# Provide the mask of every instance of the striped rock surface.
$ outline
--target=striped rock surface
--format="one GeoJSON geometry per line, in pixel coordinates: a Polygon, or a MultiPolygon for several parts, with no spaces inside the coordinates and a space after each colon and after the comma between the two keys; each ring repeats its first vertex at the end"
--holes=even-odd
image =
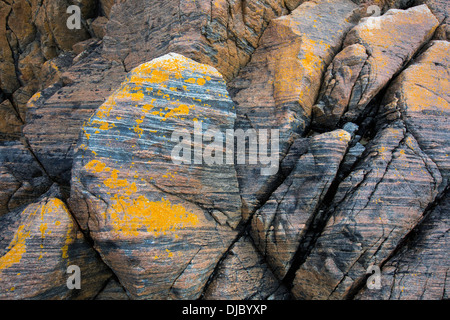
{"type": "Polygon", "coordinates": [[[14,210],[0,217],[0,299],[92,299],[112,274],[85,239],[64,203],[60,200],[58,190],[54,187],[37,201],[21,209],[14,210]],[[73,265],[78,266],[80,270],[81,289],[69,289],[66,282],[74,283],[69,278],[68,267],[73,265]]]}
{"type": "Polygon", "coordinates": [[[300,242],[304,236],[317,212],[318,207],[328,190],[337,173],[340,164],[346,152],[350,138],[350,134],[343,130],[337,130],[310,138],[306,152],[298,157],[294,168],[290,174],[271,196],[267,202],[253,215],[251,234],[260,252],[261,251],[279,279],[283,279],[291,266],[294,256],[298,249],[300,242]]]}
{"type": "Polygon", "coordinates": [[[373,17],[365,18],[347,34],[342,52],[335,57],[326,74],[318,102],[313,108],[314,118],[314,124],[318,127],[335,128],[340,122],[357,121],[364,113],[367,105],[388,82],[413,56],[432,36],[439,22],[425,4],[405,10],[392,9],[380,17],[373,17]]]}
{"type": "Polygon", "coordinates": [[[442,180],[441,175],[437,167],[421,149],[413,136],[406,130],[401,122],[396,122],[379,131],[371,143],[369,144],[362,160],[344,181],[339,186],[333,201],[331,216],[311,252],[297,271],[294,279],[292,292],[296,298],[315,299],[342,299],[351,296],[365,278],[366,270],[373,265],[381,265],[393,252],[402,240],[415,226],[421,219],[426,208],[435,198],[442,180]]]}
{"type": "MultiPolygon", "coordinates": [[[[230,91],[236,104],[238,117],[236,127],[246,130],[250,128],[257,129],[280,129],[280,159],[284,156],[293,140],[304,132],[310,120],[311,110],[320,89],[320,82],[328,64],[339,49],[346,32],[353,26],[350,21],[356,5],[350,1],[345,0],[333,1],[325,0],[321,1],[309,1],[302,4],[288,15],[272,20],[270,24],[262,36],[258,47],[249,63],[230,84],[230,91]]],[[[258,167],[251,165],[237,165],[245,213],[249,214],[254,212],[263,200],[276,186],[279,175],[262,176],[258,167]]]]}
{"type": "Polygon", "coordinates": [[[435,208],[431,209],[418,230],[415,230],[414,237],[391,259],[382,267],[380,281],[382,287],[378,290],[370,290],[365,288],[354,298],[365,300],[369,299],[398,300],[440,300],[449,298],[448,289],[450,285],[450,278],[448,277],[450,262],[450,258],[448,254],[450,247],[449,231],[450,227],[450,218],[448,214],[450,207],[450,200],[449,193],[445,192],[435,208]]]}
{"type": "MultiPolygon", "coordinates": [[[[70,205],[82,227],[94,239],[95,245],[104,260],[114,271],[120,282],[128,291],[133,298],[197,298],[221,256],[231,244],[237,233],[236,228],[241,220],[240,203],[236,174],[233,163],[205,163],[201,157],[201,164],[194,163],[197,147],[204,155],[212,152],[208,147],[208,131],[214,129],[221,133],[234,128],[235,113],[234,106],[228,95],[223,78],[214,68],[201,64],[177,54],[169,54],[137,67],[129,73],[126,80],[91,117],[83,127],[74,162],[70,205]],[[175,164],[171,153],[180,142],[179,138],[172,139],[172,134],[177,130],[185,135],[182,140],[186,150],[175,155],[191,155],[191,147],[195,156],[189,161],[175,164]],[[194,134],[195,125],[201,125],[205,135],[203,141],[194,134]]],[[[218,154],[221,147],[215,149],[218,154]]]]}
{"type": "Polygon", "coordinates": [[[389,88],[382,102],[381,112],[387,121],[403,120],[409,132],[414,135],[421,148],[439,168],[444,179],[442,187],[446,186],[450,177],[450,75],[450,59],[448,53],[450,49],[450,43],[446,41],[432,41],[421,55],[406,69],[398,76],[389,88]]]}

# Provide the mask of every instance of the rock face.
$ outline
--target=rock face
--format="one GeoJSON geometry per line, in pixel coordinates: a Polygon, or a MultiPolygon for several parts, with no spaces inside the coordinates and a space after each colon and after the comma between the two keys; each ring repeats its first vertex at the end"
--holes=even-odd
{"type": "Polygon", "coordinates": [[[203,297],[206,300],[272,300],[281,300],[288,299],[290,296],[288,291],[274,275],[254,246],[249,236],[244,236],[230,248],[227,256],[219,267],[213,281],[208,286],[203,297]]]}
{"type": "Polygon", "coordinates": [[[37,201],[27,206],[22,210],[18,209],[10,212],[0,218],[0,299],[88,299],[94,297],[111,274],[95,252],[86,241],[64,203],[56,197],[54,189],[37,201]],[[68,267],[73,265],[78,266],[81,272],[81,289],[69,289],[67,285],[69,281],[68,267]]]}
{"type": "Polygon", "coordinates": [[[283,279],[291,266],[295,254],[302,238],[317,211],[318,207],[335,177],[350,140],[350,134],[341,129],[332,132],[321,134],[310,139],[305,153],[298,156],[295,167],[290,174],[271,196],[267,202],[254,214],[252,221],[252,236],[259,249],[265,256],[278,278],[283,279]]]}
{"type": "Polygon", "coordinates": [[[450,59],[448,55],[450,48],[450,43],[446,41],[432,41],[424,52],[403,72],[398,76],[388,90],[383,100],[381,111],[389,121],[403,120],[407,129],[414,135],[423,151],[429,156],[438,167],[444,179],[443,187],[445,187],[450,177],[450,163],[449,159],[450,149],[449,129],[448,120],[450,116],[450,79],[449,75],[450,59]]]}
{"type": "Polygon", "coordinates": [[[214,68],[200,64],[177,54],[169,54],[133,69],[119,89],[104,103],[82,128],[82,134],[74,162],[71,199],[70,203],[83,228],[89,231],[101,255],[113,269],[121,282],[134,298],[196,298],[221,256],[236,235],[235,229],[241,220],[239,195],[234,163],[227,164],[218,155],[224,149],[223,144],[213,148],[209,145],[202,146],[203,142],[220,139],[217,135],[234,128],[235,112],[233,104],[228,95],[223,78],[214,68]],[[217,163],[204,164],[214,149],[217,163]],[[176,149],[181,143],[184,149],[176,149]],[[191,147],[195,155],[191,159],[191,147]],[[179,164],[176,157],[182,157],[179,164]],[[212,130],[218,130],[215,136],[212,130]],[[196,126],[201,126],[197,133],[196,126]]]}
{"type": "Polygon", "coordinates": [[[427,204],[433,201],[442,179],[438,168],[420,148],[416,140],[401,124],[396,123],[379,132],[367,150],[365,157],[346,179],[340,184],[333,202],[333,212],[309,256],[295,274],[293,293],[296,298],[317,299],[342,299],[348,297],[364,278],[367,270],[371,265],[379,265],[386,260],[400,242],[421,219],[427,204]],[[403,183],[397,182],[400,177],[403,183]]]}
{"type": "MultiPolygon", "coordinates": [[[[238,117],[236,127],[245,130],[251,128],[256,130],[276,128],[280,130],[280,160],[284,157],[294,139],[304,133],[310,121],[311,110],[320,88],[320,80],[328,64],[339,49],[343,38],[352,25],[349,21],[356,7],[351,1],[342,0],[338,1],[309,1],[302,4],[290,14],[273,20],[261,38],[259,47],[253,55],[251,61],[230,84],[230,90],[237,105],[238,117]]],[[[237,166],[245,212],[249,214],[258,208],[273,188],[279,175],[261,176],[258,168],[250,164],[237,166]]]]}
{"type": "Polygon", "coordinates": [[[366,289],[356,296],[357,299],[369,299],[420,300],[418,299],[431,300],[448,299],[448,288],[450,284],[448,277],[448,268],[450,260],[448,256],[449,248],[448,230],[450,225],[448,214],[450,204],[448,191],[438,204],[427,216],[420,229],[415,236],[393,259],[388,261],[383,267],[381,271],[381,290],[370,290],[366,289]]]}
{"type": "Polygon", "coordinates": [[[448,199],[450,171],[449,108],[450,95],[448,1],[434,0],[132,0],[126,1],[104,0],[0,0],[0,299],[208,299],[260,300],[271,299],[448,299],[448,199]],[[68,29],[69,5],[80,7],[80,29],[68,29]],[[67,269],[80,267],[81,289],[70,289],[75,280],[67,269]]]}
{"type": "Polygon", "coordinates": [[[366,18],[348,33],[344,42],[344,48],[335,58],[328,68],[318,103],[314,107],[314,123],[319,127],[335,128],[339,122],[355,121],[364,114],[367,105],[375,96],[415,53],[421,47],[432,37],[434,31],[438,25],[438,21],[425,4],[406,10],[400,10],[392,9],[382,16],[366,18]]]}

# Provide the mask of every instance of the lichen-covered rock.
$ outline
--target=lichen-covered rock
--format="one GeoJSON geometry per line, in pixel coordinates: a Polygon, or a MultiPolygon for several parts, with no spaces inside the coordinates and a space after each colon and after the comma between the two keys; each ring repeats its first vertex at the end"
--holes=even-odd
{"type": "Polygon", "coordinates": [[[283,0],[254,0],[238,1],[216,0],[176,1],[132,0],[119,2],[112,7],[104,41],[105,56],[123,61],[128,70],[142,63],[171,52],[182,54],[199,62],[214,66],[228,80],[235,76],[241,67],[247,63],[258,44],[258,40],[271,19],[289,13],[283,0]],[[146,8],[137,12],[135,8],[146,8]],[[144,23],[135,23],[140,20],[144,23]]]}
{"type": "Polygon", "coordinates": [[[449,125],[450,117],[450,58],[448,54],[450,50],[450,43],[446,41],[432,41],[424,52],[406,69],[398,76],[389,88],[382,102],[381,114],[389,121],[403,120],[409,132],[414,135],[421,148],[439,168],[444,179],[442,189],[446,186],[450,178],[450,129],[449,125]]]}
{"type": "MultiPolygon", "coordinates": [[[[350,20],[357,5],[347,0],[332,1],[309,1],[302,4],[290,14],[273,20],[262,36],[258,47],[249,63],[230,84],[230,91],[237,106],[237,127],[246,130],[250,128],[257,129],[280,129],[280,159],[283,158],[293,140],[304,132],[309,123],[312,107],[317,97],[320,87],[320,82],[327,66],[341,46],[343,38],[348,30],[353,26],[350,20]]],[[[253,165],[237,165],[240,186],[246,212],[250,214],[258,207],[276,185],[279,175],[261,176],[259,170],[253,165]]]]}
{"type": "Polygon", "coordinates": [[[390,260],[385,264],[381,270],[381,288],[378,290],[364,288],[355,298],[365,300],[370,299],[385,300],[440,300],[449,298],[448,289],[450,284],[450,280],[448,276],[450,261],[449,255],[450,247],[449,231],[450,225],[450,218],[448,214],[450,207],[450,198],[447,192],[439,203],[426,217],[416,232],[414,238],[410,240],[406,246],[390,260]]]}
{"type": "Polygon", "coordinates": [[[122,65],[114,62],[110,62],[100,56],[95,50],[89,54],[89,59],[83,60],[71,67],[60,76],[62,80],[37,93],[28,101],[26,123],[23,129],[23,133],[28,140],[33,151],[52,179],[62,184],[69,184],[74,151],[80,128],[96,108],[101,105],[115,87],[119,86],[125,75],[122,65]]]}
{"type": "Polygon", "coordinates": [[[37,201],[23,208],[12,211],[0,218],[0,299],[86,299],[93,298],[100,290],[111,273],[85,239],[64,203],[56,196],[54,189],[37,201]],[[79,266],[81,272],[80,277],[81,289],[69,289],[67,285],[69,276],[68,269],[71,265],[79,266]]]}
{"type": "Polygon", "coordinates": [[[404,127],[402,123],[396,122],[378,132],[378,133],[367,149],[361,162],[339,186],[333,201],[331,216],[306,260],[296,272],[292,292],[296,298],[313,299],[342,299],[351,295],[364,279],[368,268],[373,265],[380,265],[390,256],[397,246],[422,218],[427,205],[433,201],[438,192],[442,179],[438,168],[420,148],[416,140],[404,127]]]}
{"type": "Polygon", "coordinates": [[[380,17],[370,17],[364,19],[348,33],[344,42],[344,49],[336,57],[328,68],[318,101],[313,110],[314,114],[314,123],[317,127],[326,128],[335,128],[340,122],[357,121],[363,116],[367,105],[380,91],[388,82],[432,36],[439,23],[425,4],[405,10],[392,9],[380,17]]]}
{"type": "MultiPolygon", "coordinates": [[[[239,194],[234,163],[223,162],[207,163],[208,145],[208,136],[214,128],[220,134],[234,128],[235,112],[233,103],[228,96],[223,78],[214,68],[201,64],[177,54],[169,54],[137,67],[130,72],[125,81],[92,116],[83,127],[74,162],[70,205],[81,225],[95,241],[95,245],[103,258],[114,271],[121,283],[133,298],[197,298],[221,256],[228,248],[237,234],[236,228],[241,219],[239,194]],[[172,152],[180,143],[179,132],[183,134],[184,151],[172,152]],[[204,131],[205,136],[198,141],[198,135],[204,131]],[[176,159],[179,155],[185,157],[179,163],[176,159]],[[196,125],[204,128],[196,131],[196,125]],[[191,159],[191,147],[194,155],[191,159]]],[[[224,147],[220,145],[215,151],[217,156],[224,147]]]]}
{"type": "Polygon", "coordinates": [[[282,300],[289,298],[289,292],[274,275],[262,257],[252,243],[251,237],[243,236],[231,247],[224,260],[220,265],[213,280],[208,286],[202,299],[209,300],[265,300],[269,299],[282,300]]]}
{"type": "Polygon", "coordinates": [[[252,224],[252,236],[256,244],[279,279],[283,279],[291,266],[294,256],[303,237],[317,211],[318,207],[335,177],[350,140],[350,134],[341,129],[332,132],[321,134],[310,139],[306,153],[298,157],[294,168],[290,174],[278,188],[272,194],[268,201],[253,215],[252,224]]]}

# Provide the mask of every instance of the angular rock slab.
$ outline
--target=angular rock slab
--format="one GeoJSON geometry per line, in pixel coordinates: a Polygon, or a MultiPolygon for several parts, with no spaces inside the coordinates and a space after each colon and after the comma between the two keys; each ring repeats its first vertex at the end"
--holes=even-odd
{"type": "Polygon", "coordinates": [[[60,199],[54,197],[54,192],[50,191],[37,201],[23,208],[12,211],[0,218],[0,299],[89,299],[95,297],[111,274],[109,270],[85,239],[64,203],[60,199]],[[75,265],[80,268],[81,289],[68,289],[67,284],[68,279],[71,275],[67,270],[70,265],[75,265]]]}
{"type": "Polygon", "coordinates": [[[371,299],[396,300],[440,300],[449,298],[448,289],[450,285],[450,279],[448,276],[450,263],[450,259],[448,254],[450,250],[450,241],[449,237],[450,219],[448,213],[450,209],[450,199],[448,191],[419,226],[418,225],[416,236],[397,254],[385,264],[381,270],[381,288],[378,290],[370,290],[365,288],[354,298],[365,300],[371,299]]]}
{"type": "Polygon", "coordinates": [[[344,44],[344,48],[334,59],[328,68],[317,104],[313,107],[314,117],[314,124],[319,127],[335,128],[341,119],[344,123],[348,121],[355,122],[363,114],[367,105],[388,82],[432,36],[439,22],[425,4],[405,10],[391,9],[382,16],[365,18],[347,34],[344,44]]]}
{"type": "Polygon", "coordinates": [[[227,255],[219,267],[212,281],[205,292],[203,299],[210,300],[265,300],[269,299],[282,300],[290,298],[289,292],[274,275],[260,254],[252,243],[252,239],[248,236],[243,236],[231,247],[227,255]]]}
{"type": "Polygon", "coordinates": [[[120,64],[108,61],[100,56],[97,50],[90,53],[87,58],[71,67],[61,76],[63,80],[52,85],[34,95],[27,103],[27,117],[23,132],[36,156],[51,178],[59,183],[69,185],[74,152],[79,134],[80,127],[98,107],[123,80],[126,74],[120,64]]]}
{"type": "Polygon", "coordinates": [[[122,60],[128,70],[142,63],[171,52],[182,54],[199,62],[214,66],[228,80],[232,79],[250,59],[252,54],[258,45],[258,40],[270,21],[275,18],[288,13],[284,0],[256,0],[236,1],[214,0],[178,1],[130,0],[117,3],[112,7],[110,19],[107,25],[104,39],[104,53],[107,58],[122,60]],[[144,23],[135,23],[140,20],[144,23]]]}
{"type": "Polygon", "coordinates": [[[233,129],[235,116],[234,106],[228,95],[223,78],[214,68],[201,64],[177,54],[169,54],[137,67],[129,73],[126,80],[92,116],[82,129],[72,173],[72,189],[70,204],[83,228],[91,235],[100,254],[113,270],[132,298],[182,299],[199,297],[203,287],[221,256],[231,244],[238,231],[233,230],[241,220],[240,201],[234,164],[193,164],[194,158],[186,163],[175,164],[171,155],[174,149],[180,142],[180,138],[171,139],[172,133],[179,129],[188,136],[183,140],[187,149],[175,155],[191,155],[190,147],[201,147],[201,141],[194,141],[194,126],[201,124],[203,130],[214,129],[224,133],[226,129],[233,129]]]}
{"type": "Polygon", "coordinates": [[[0,143],[0,216],[20,206],[29,204],[37,199],[49,189],[52,183],[45,171],[27,148],[20,141],[8,141],[0,143]]]}
{"type": "Polygon", "coordinates": [[[350,296],[366,276],[366,270],[373,265],[380,265],[389,257],[400,242],[415,226],[421,219],[428,204],[433,202],[442,179],[438,168],[420,148],[413,136],[407,132],[401,123],[397,122],[379,131],[367,149],[361,162],[339,186],[332,205],[332,213],[313,249],[296,273],[293,283],[292,293],[296,298],[313,299],[342,299],[350,296]]]}
{"type": "Polygon", "coordinates": [[[283,279],[291,266],[295,254],[304,235],[316,213],[318,207],[327,192],[337,173],[340,164],[347,150],[348,144],[351,138],[350,134],[343,130],[337,130],[332,132],[321,134],[310,139],[307,153],[300,156],[297,161],[295,167],[290,174],[271,196],[267,202],[253,214],[251,234],[258,248],[263,254],[279,279],[283,279]]]}
{"type": "Polygon", "coordinates": [[[433,161],[438,167],[443,177],[442,189],[447,186],[450,176],[450,124],[450,59],[448,53],[450,49],[450,43],[446,41],[432,41],[424,52],[406,69],[398,76],[389,88],[382,102],[381,110],[388,121],[402,119],[408,130],[412,133],[422,149],[433,161]]]}
{"type": "MultiPolygon", "coordinates": [[[[312,107],[319,92],[321,79],[328,65],[340,47],[346,32],[353,26],[350,20],[357,5],[347,0],[332,1],[324,0],[322,1],[309,1],[302,4],[288,15],[272,20],[270,24],[262,36],[258,47],[249,63],[230,84],[230,90],[237,107],[238,120],[236,127],[245,130],[252,128],[256,130],[265,129],[280,129],[280,159],[284,156],[295,138],[303,133],[309,123],[312,107]]],[[[249,165],[238,165],[237,170],[246,213],[250,214],[256,210],[271,191],[279,175],[261,176],[259,166],[249,165]]]]}

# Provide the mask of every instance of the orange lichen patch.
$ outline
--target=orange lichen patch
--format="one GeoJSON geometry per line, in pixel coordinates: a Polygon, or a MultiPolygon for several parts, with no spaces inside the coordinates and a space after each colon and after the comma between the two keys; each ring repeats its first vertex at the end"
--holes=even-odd
{"type": "Polygon", "coordinates": [[[62,257],[63,259],[67,259],[69,257],[68,254],[68,249],[70,244],[73,243],[74,239],[72,236],[73,221],[70,221],[67,230],[66,237],[64,245],[61,249],[62,251],[62,257]]]}
{"type": "Polygon", "coordinates": [[[174,118],[176,119],[181,115],[188,115],[189,113],[190,108],[196,109],[194,105],[188,106],[184,104],[180,104],[179,106],[171,110],[165,114],[163,119],[161,119],[161,121],[165,121],[170,118],[174,118]]]}
{"type": "Polygon", "coordinates": [[[118,89],[112,97],[113,99],[122,100],[126,100],[139,101],[143,99],[144,97],[143,89],[139,87],[133,87],[127,84],[123,86],[119,89],[118,89]]]}
{"type": "Polygon", "coordinates": [[[18,229],[13,239],[9,245],[7,249],[9,250],[5,255],[0,258],[0,271],[7,269],[13,265],[19,263],[21,260],[23,255],[26,251],[26,239],[30,236],[30,231],[25,231],[25,225],[21,225],[18,229]]]}
{"type": "Polygon", "coordinates": [[[182,205],[176,204],[171,204],[170,201],[163,198],[159,201],[150,201],[144,196],[140,196],[136,199],[132,200],[121,196],[116,195],[111,200],[115,201],[111,206],[111,216],[113,224],[113,228],[115,232],[128,236],[137,236],[140,230],[142,229],[157,236],[183,228],[197,225],[198,221],[198,217],[194,214],[186,210],[182,205]]]}
{"type": "Polygon", "coordinates": [[[109,123],[105,121],[94,120],[90,123],[92,123],[92,125],[98,124],[101,126],[97,127],[95,128],[98,128],[100,130],[101,130],[105,131],[115,127],[115,124],[113,123],[109,123]]]}

